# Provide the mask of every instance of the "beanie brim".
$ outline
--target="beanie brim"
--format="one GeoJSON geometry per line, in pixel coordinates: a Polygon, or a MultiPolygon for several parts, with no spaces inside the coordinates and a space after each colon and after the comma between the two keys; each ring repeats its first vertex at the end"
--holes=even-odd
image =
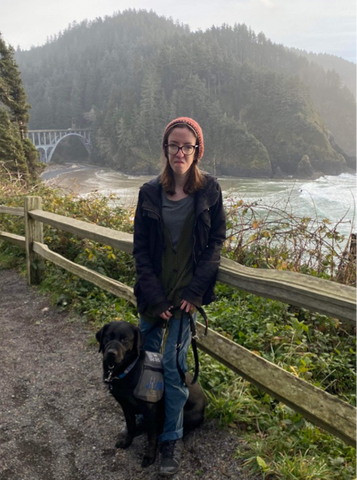
{"type": "Polygon", "coordinates": [[[188,117],[180,117],[171,121],[166,127],[164,131],[163,140],[163,149],[165,149],[165,142],[167,138],[169,133],[172,129],[178,125],[184,125],[188,127],[195,135],[197,140],[198,147],[198,151],[197,158],[199,161],[203,156],[204,150],[204,146],[203,133],[201,128],[199,124],[194,120],[188,117]]]}

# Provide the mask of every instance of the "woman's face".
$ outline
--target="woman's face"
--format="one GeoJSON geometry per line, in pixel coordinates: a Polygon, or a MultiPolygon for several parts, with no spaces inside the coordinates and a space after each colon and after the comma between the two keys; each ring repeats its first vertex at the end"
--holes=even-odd
{"type": "MultiPolygon", "coordinates": [[[[186,155],[182,152],[182,148],[175,154],[167,153],[168,160],[171,167],[173,171],[175,176],[181,176],[186,175],[190,168],[195,158],[196,153],[195,151],[190,155],[186,155]]],[[[187,127],[181,127],[177,128],[174,128],[170,133],[167,140],[167,145],[175,145],[181,147],[187,145],[196,145],[196,138],[193,132],[187,127]]]]}

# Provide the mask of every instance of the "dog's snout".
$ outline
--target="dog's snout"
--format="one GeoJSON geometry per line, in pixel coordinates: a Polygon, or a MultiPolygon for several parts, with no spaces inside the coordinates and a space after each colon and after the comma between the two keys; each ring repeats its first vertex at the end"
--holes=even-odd
{"type": "Polygon", "coordinates": [[[117,350],[113,348],[109,349],[108,349],[106,353],[107,356],[109,357],[113,356],[115,357],[117,353],[117,350]]]}
{"type": "Polygon", "coordinates": [[[115,342],[110,342],[106,347],[104,355],[104,360],[105,360],[110,363],[117,363],[121,361],[121,357],[119,345],[115,342]]]}

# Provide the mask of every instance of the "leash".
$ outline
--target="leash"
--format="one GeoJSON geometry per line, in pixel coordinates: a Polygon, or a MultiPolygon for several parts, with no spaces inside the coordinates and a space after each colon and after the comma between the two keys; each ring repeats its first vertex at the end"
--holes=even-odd
{"type": "MultiPolygon", "coordinates": [[[[195,363],[195,370],[194,374],[193,379],[190,385],[193,385],[197,381],[199,373],[199,361],[197,345],[197,341],[199,338],[197,334],[195,323],[193,319],[192,314],[188,312],[190,324],[191,334],[191,343],[193,351],[195,363]]],[[[185,374],[182,369],[179,363],[179,355],[181,346],[182,338],[183,320],[185,312],[182,310],[181,315],[180,324],[178,338],[176,348],[176,360],[177,368],[183,383],[186,384],[186,379],[185,374]]],[[[206,314],[202,307],[196,307],[198,311],[203,317],[205,321],[205,331],[204,335],[206,336],[208,331],[208,319],[206,314]]]]}

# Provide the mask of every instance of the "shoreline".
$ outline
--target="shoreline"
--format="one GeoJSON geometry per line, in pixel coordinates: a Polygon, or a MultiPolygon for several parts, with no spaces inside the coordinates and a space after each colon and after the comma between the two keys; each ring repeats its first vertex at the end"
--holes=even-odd
{"type": "MultiPolygon", "coordinates": [[[[46,165],[45,169],[40,176],[42,180],[49,180],[58,176],[79,171],[98,169],[114,173],[128,179],[153,178],[160,173],[151,175],[145,174],[136,174],[124,173],[109,167],[90,163],[72,162],[67,162],[62,164],[51,163],[46,165]]],[[[334,177],[339,177],[346,174],[349,175],[356,176],[356,172],[352,170],[336,175],[331,175],[320,172],[316,172],[316,174],[309,177],[296,177],[292,175],[284,176],[280,175],[268,177],[253,177],[248,176],[244,177],[234,177],[226,175],[215,175],[208,171],[211,175],[215,176],[219,179],[227,180],[233,178],[245,180],[260,180],[258,179],[276,181],[280,180],[285,181],[291,180],[302,181],[314,181],[320,178],[329,176],[334,177]]]]}

